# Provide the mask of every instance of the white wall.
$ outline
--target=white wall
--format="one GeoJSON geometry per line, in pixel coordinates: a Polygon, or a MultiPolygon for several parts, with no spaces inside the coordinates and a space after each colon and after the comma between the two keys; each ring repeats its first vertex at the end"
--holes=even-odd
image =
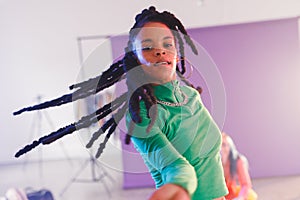
{"type": "MultiPolygon", "coordinates": [[[[110,0],[112,1],[80,0],[75,1],[67,0],[62,1],[56,0],[0,0],[0,67],[1,71],[0,86],[1,95],[0,114],[0,144],[1,148],[0,155],[0,163],[14,162],[21,161],[14,158],[14,153],[25,144],[37,137],[48,133],[50,129],[46,120],[42,121],[42,131],[34,136],[30,133],[30,127],[36,112],[13,117],[12,112],[21,107],[34,104],[38,95],[42,95],[44,100],[59,96],[69,91],[67,87],[76,81],[80,68],[77,43],[77,37],[91,35],[121,34],[127,32],[133,24],[134,16],[144,8],[154,5],[160,10],[168,10],[176,14],[180,18],[187,28],[208,26],[274,19],[296,16],[300,16],[300,0],[294,0],[212,0],[205,0],[201,6],[198,5],[200,0],[173,1],[175,0],[154,1],[110,0]]],[[[65,156],[60,147],[65,146],[69,155],[73,157],[85,155],[84,149],[76,135],[64,138],[61,144],[57,143],[43,148],[44,158],[61,158],[65,156]]],[[[73,105],[66,105],[58,108],[46,109],[56,127],[60,127],[74,121],[74,110],[73,105]]],[[[28,155],[34,157],[34,153],[28,155]]]]}

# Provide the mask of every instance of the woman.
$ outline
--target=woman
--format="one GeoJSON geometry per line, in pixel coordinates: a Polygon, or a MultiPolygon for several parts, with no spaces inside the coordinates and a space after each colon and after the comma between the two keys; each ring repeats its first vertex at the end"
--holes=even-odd
{"type": "Polygon", "coordinates": [[[108,130],[105,140],[100,146],[95,157],[99,157],[103,150],[108,139],[115,129],[121,118],[125,115],[128,128],[128,133],[126,139],[127,143],[131,141],[142,156],[155,182],[158,189],[151,195],[150,200],[175,200],[196,199],[207,200],[215,199],[222,200],[227,193],[219,152],[221,147],[221,136],[220,131],[201,101],[199,93],[186,79],[182,81],[190,86],[181,86],[177,79],[177,75],[182,78],[185,71],[184,48],[184,41],[190,46],[193,52],[197,55],[197,50],[180,21],[172,14],[168,12],[158,12],[153,6],[136,16],[134,25],[129,33],[129,39],[123,59],[111,65],[109,69],[103,72],[99,77],[71,86],[71,89],[79,88],[73,93],[37,106],[23,109],[14,114],[19,114],[24,111],[45,108],[50,106],[59,105],[73,101],[103,90],[119,81],[125,74],[128,91],[109,104],[101,108],[94,113],[81,119],[77,122],[41,138],[17,152],[16,157],[29,151],[41,143],[48,144],[65,135],[79,129],[87,127],[106,116],[118,108],[118,110],[93,136],[86,147],[91,147],[94,141],[103,133],[108,130]]]}
{"type": "Polygon", "coordinates": [[[252,189],[252,185],[248,170],[248,162],[245,156],[239,153],[236,148],[233,141],[230,136],[223,132],[222,135],[222,149],[221,147],[222,162],[227,188],[228,186],[229,193],[226,197],[226,200],[253,200],[257,199],[257,195],[252,189]]]}

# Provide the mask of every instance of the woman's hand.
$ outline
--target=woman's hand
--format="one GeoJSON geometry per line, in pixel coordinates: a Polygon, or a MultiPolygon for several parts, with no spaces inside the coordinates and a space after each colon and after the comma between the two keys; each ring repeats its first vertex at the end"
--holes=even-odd
{"type": "Polygon", "coordinates": [[[175,184],[165,184],[165,185],[161,187],[154,192],[149,199],[150,200],[190,200],[190,197],[186,190],[180,186],[175,184]]]}

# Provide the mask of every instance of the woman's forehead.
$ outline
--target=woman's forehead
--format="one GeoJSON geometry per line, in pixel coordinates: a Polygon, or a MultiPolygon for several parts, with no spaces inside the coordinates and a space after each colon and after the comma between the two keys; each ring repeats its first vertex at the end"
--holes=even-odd
{"type": "Polygon", "coordinates": [[[141,40],[141,41],[153,38],[168,39],[173,39],[174,37],[171,30],[164,24],[159,22],[150,22],[148,23],[147,23],[140,29],[138,34],[137,34],[136,38],[141,40]]]}

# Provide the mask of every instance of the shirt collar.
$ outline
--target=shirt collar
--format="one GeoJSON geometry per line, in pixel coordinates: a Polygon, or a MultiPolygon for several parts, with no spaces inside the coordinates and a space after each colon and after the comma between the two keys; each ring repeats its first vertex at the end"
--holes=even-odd
{"type": "Polygon", "coordinates": [[[154,92],[155,95],[157,99],[172,102],[177,102],[178,100],[180,101],[182,96],[180,90],[180,86],[179,88],[180,83],[178,80],[174,80],[160,85],[157,85],[153,86],[154,92]],[[178,99],[179,97],[180,99],[178,99]]]}

